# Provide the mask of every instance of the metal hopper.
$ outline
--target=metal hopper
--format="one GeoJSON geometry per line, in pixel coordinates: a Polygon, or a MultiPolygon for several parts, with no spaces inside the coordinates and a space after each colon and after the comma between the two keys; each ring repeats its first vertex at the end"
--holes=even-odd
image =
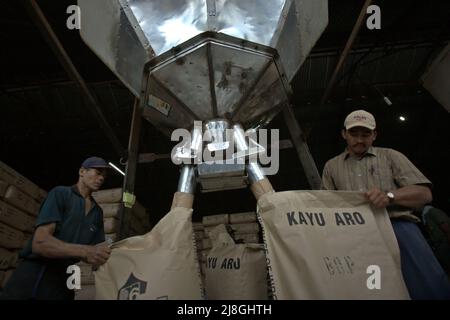
{"type": "MultiPolygon", "coordinates": [[[[85,42],[140,100],[143,116],[167,135],[177,128],[194,129],[194,121],[203,121],[205,130],[213,128],[212,143],[224,140],[219,130],[231,129],[236,130],[235,139],[240,140],[245,129],[264,127],[288,103],[290,94],[290,82],[327,25],[328,21],[327,0],[93,0],[77,0],[82,13],[80,34],[85,42]]],[[[226,175],[222,167],[217,170],[198,170],[197,175],[206,172],[220,184],[205,182],[204,189],[218,190],[224,187],[224,180],[216,177],[241,176],[242,168],[238,168],[235,175],[226,175]]],[[[265,179],[257,164],[247,165],[247,177],[251,183],[265,179]]],[[[192,192],[187,186],[186,179],[193,179],[194,174],[181,174],[188,177],[181,182],[179,191],[192,192]]],[[[190,145],[185,147],[195,153],[203,150],[190,145]]],[[[249,150],[245,142],[238,148],[237,152],[249,150]]],[[[241,180],[226,187],[231,188],[243,185],[241,180]]],[[[182,158],[183,149],[178,156],[182,158]]],[[[205,175],[199,181],[205,181],[205,175]]]]}

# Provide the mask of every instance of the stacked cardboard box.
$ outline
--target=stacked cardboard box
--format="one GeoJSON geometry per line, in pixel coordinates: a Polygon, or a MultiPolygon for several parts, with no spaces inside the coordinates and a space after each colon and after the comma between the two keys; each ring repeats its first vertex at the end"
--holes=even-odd
{"type": "Polygon", "coordinates": [[[207,256],[212,247],[211,239],[209,235],[211,230],[220,224],[224,224],[236,243],[261,243],[260,229],[255,212],[243,212],[241,213],[237,213],[214,215],[205,216],[202,218],[202,222],[193,223],[195,239],[198,252],[198,256],[202,277],[205,275],[207,256]]]}
{"type": "MultiPolygon", "coordinates": [[[[119,216],[122,210],[124,210],[124,206],[122,202],[122,188],[115,188],[113,189],[109,189],[103,190],[93,193],[93,197],[103,210],[104,220],[104,225],[106,238],[115,241],[119,225],[119,216]]],[[[142,235],[150,231],[151,227],[147,210],[136,200],[131,212],[130,228],[128,236],[142,235]]]]}
{"type": "Polygon", "coordinates": [[[16,266],[18,258],[18,253],[27,243],[31,237],[33,228],[39,210],[40,204],[48,193],[4,163],[0,161],[0,288],[4,286],[14,270],[16,266]]]}

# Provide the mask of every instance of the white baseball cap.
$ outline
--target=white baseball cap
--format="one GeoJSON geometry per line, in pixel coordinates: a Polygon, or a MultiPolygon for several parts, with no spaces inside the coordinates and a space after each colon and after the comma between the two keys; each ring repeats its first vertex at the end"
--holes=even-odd
{"type": "Polygon", "coordinates": [[[376,124],[374,116],[370,113],[364,110],[358,110],[349,114],[346,118],[344,122],[344,127],[348,130],[354,127],[358,127],[359,126],[367,128],[371,130],[373,130],[376,128],[376,124]]]}

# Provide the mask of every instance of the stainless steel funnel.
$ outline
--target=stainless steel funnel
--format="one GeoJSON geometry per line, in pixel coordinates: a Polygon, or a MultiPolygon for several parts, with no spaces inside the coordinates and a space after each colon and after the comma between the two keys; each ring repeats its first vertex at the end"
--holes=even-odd
{"type": "MultiPolygon", "coordinates": [[[[250,148],[243,135],[244,129],[264,127],[288,103],[290,95],[290,82],[318,39],[328,23],[327,0],[110,0],[77,0],[81,10],[81,37],[90,47],[140,100],[143,116],[160,130],[170,136],[174,129],[190,129],[196,137],[195,121],[200,121],[212,132],[213,142],[206,145],[196,138],[176,155],[180,158],[195,158],[206,148],[216,152],[228,148],[229,141],[224,140],[224,131],[228,125],[234,129],[234,135],[237,139],[237,154],[246,154],[250,148]]],[[[256,198],[273,189],[258,162],[237,163],[230,166],[213,161],[212,165],[204,163],[196,165],[184,163],[179,185],[179,196],[174,196],[174,204],[187,195],[191,206],[197,175],[204,191],[214,191],[242,187],[249,183],[256,198]]]]}
{"type": "Polygon", "coordinates": [[[144,116],[152,123],[168,134],[174,128],[190,128],[195,120],[208,120],[216,118],[223,118],[243,124],[245,128],[266,124],[288,99],[290,82],[328,23],[327,0],[98,0],[77,0],[81,10],[81,36],[86,43],[108,66],[141,101],[146,110],[144,116]]]}
{"type": "Polygon", "coordinates": [[[267,124],[288,100],[290,87],[287,79],[278,60],[276,50],[271,48],[215,32],[205,32],[189,40],[169,51],[155,58],[145,65],[144,69],[143,88],[144,97],[141,101],[144,107],[144,116],[161,130],[169,133],[176,128],[190,128],[195,120],[201,120],[206,121],[219,118],[243,124],[245,128],[267,124]],[[162,104],[166,106],[163,110],[157,106],[162,104]]]}

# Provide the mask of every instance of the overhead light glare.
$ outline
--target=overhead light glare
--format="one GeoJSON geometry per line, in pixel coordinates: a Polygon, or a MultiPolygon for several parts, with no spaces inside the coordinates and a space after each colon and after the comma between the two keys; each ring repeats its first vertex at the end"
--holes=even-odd
{"type": "Polygon", "coordinates": [[[124,176],[125,176],[125,173],[115,165],[111,162],[109,162],[109,165],[117,171],[124,176]]]}

